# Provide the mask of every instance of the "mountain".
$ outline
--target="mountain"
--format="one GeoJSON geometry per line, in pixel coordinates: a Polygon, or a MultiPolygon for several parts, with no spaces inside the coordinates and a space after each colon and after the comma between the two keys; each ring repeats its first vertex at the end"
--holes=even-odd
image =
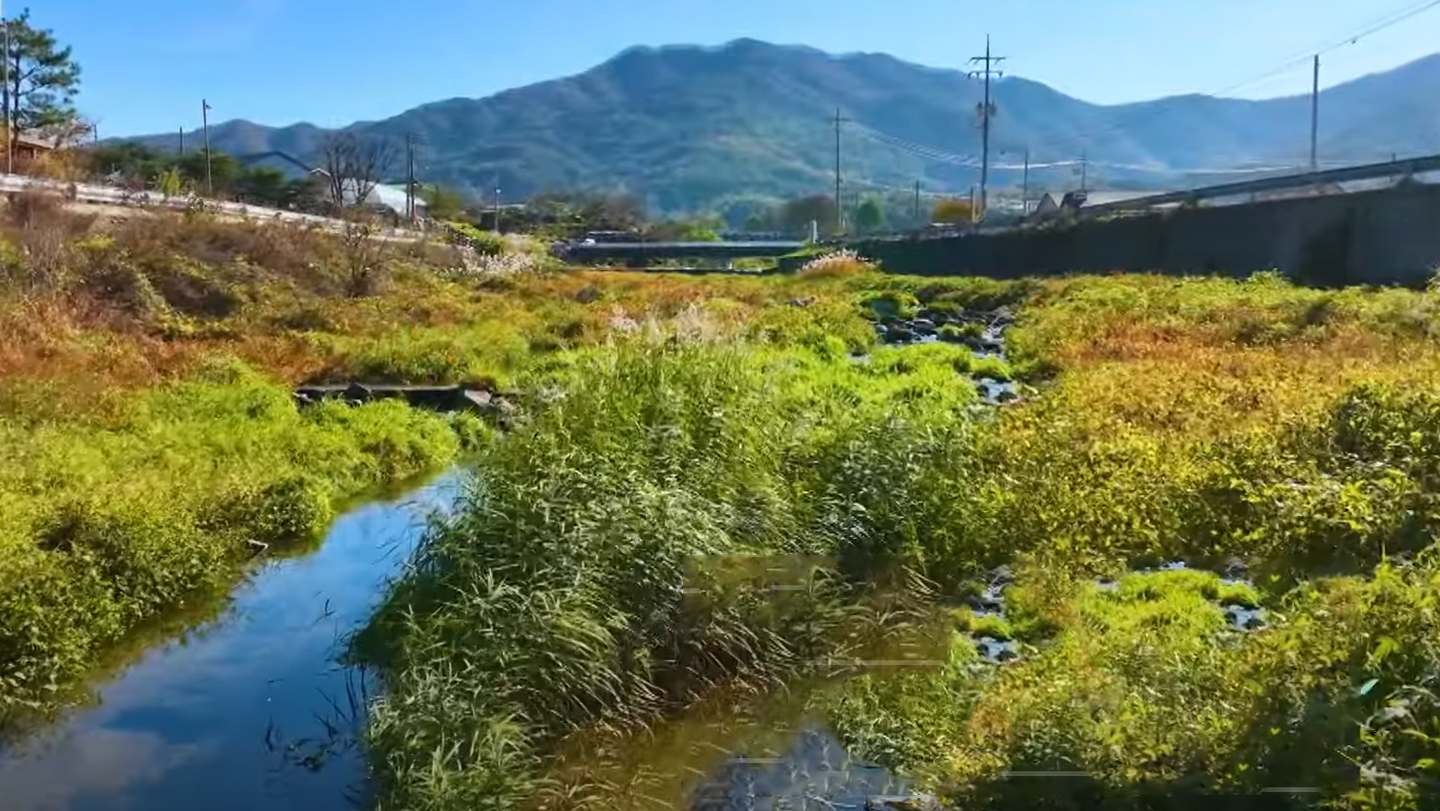
{"type": "MultiPolygon", "coordinates": [[[[978,171],[941,154],[979,157],[981,137],[976,121],[984,86],[960,72],[919,66],[879,53],[832,55],[808,47],[775,45],[743,38],[719,47],[634,47],[583,73],[474,99],[457,98],[425,104],[385,120],[352,124],[349,129],[400,139],[408,132],[417,135],[424,180],[449,184],[473,195],[490,194],[497,183],[510,200],[549,190],[625,190],[642,195],[654,210],[694,210],[737,195],[782,196],[833,189],[834,115],[843,116],[842,167],[849,190],[908,189],[918,179],[927,190],[966,190],[977,181],[978,171]]],[[[1003,77],[991,87],[997,109],[992,131],[993,185],[1019,187],[1022,156],[1030,149],[1033,188],[1074,188],[1080,181],[1075,163],[1083,154],[1091,187],[1158,188],[1234,179],[1238,176],[1186,170],[1305,164],[1309,151],[1310,99],[1304,96],[1257,101],[1190,95],[1112,106],[1087,103],[1021,77],[1003,77]]],[[[1324,161],[1359,162],[1440,151],[1440,107],[1431,102],[1440,88],[1440,54],[1322,91],[1319,147],[1324,161]]],[[[211,127],[212,146],[239,155],[276,151],[313,161],[328,131],[305,123],[274,129],[242,120],[211,127]]],[[[176,147],[177,135],[137,138],[164,149],[176,147]]]]}

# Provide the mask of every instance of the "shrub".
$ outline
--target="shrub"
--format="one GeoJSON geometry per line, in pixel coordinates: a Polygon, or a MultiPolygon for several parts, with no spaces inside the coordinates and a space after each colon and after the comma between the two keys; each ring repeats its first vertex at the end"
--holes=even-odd
{"type": "Polygon", "coordinates": [[[799,277],[805,279],[840,278],[873,273],[877,271],[876,267],[862,259],[857,252],[847,248],[810,259],[801,267],[798,273],[799,277]]]}

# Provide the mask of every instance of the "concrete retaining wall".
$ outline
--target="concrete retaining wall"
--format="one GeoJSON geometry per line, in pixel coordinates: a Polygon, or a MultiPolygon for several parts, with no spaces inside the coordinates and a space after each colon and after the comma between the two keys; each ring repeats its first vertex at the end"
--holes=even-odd
{"type": "Polygon", "coordinates": [[[1440,263],[1440,186],[1415,185],[1370,192],[1171,211],[1149,215],[1055,226],[1042,229],[929,240],[861,242],[856,248],[891,272],[920,275],[980,275],[1000,278],[1085,272],[1221,273],[1238,276],[1274,268],[1315,285],[1423,283],[1440,263]]]}

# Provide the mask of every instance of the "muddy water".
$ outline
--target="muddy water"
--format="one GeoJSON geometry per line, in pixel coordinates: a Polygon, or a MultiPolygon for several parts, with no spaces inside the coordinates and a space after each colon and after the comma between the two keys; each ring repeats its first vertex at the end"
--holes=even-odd
{"type": "Polygon", "coordinates": [[[362,504],[339,517],[313,554],[261,562],[212,619],[157,644],[127,667],[92,686],[98,702],[0,755],[0,807],[8,811],[174,811],[335,810],[365,807],[365,767],[356,742],[367,697],[375,688],[362,672],[339,663],[346,635],[367,618],[421,534],[426,516],[452,506],[465,478],[454,472],[401,498],[362,504]]]}

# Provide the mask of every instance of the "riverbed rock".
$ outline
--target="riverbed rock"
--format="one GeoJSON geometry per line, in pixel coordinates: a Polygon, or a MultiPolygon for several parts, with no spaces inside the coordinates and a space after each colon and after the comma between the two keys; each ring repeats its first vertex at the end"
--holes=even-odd
{"type": "Polygon", "coordinates": [[[576,293],[575,299],[578,303],[585,304],[590,304],[601,299],[604,294],[602,289],[595,285],[588,285],[576,293]]]}
{"type": "Polygon", "coordinates": [[[934,334],[937,330],[937,326],[932,320],[921,318],[917,318],[910,322],[911,329],[918,333],[927,335],[934,334]]]}
{"type": "Polygon", "coordinates": [[[342,395],[346,400],[355,401],[362,403],[370,401],[373,397],[372,391],[367,387],[359,383],[352,382],[344,391],[342,395]]]}
{"type": "Polygon", "coordinates": [[[1243,560],[1237,557],[1233,557],[1225,562],[1223,569],[1223,577],[1229,580],[1239,581],[1246,579],[1248,572],[1248,568],[1243,560]]]}
{"type": "Polygon", "coordinates": [[[913,341],[916,337],[914,331],[907,326],[896,325],[889,328],[889,342],[894,343],[908,343],[913,341]]]}

